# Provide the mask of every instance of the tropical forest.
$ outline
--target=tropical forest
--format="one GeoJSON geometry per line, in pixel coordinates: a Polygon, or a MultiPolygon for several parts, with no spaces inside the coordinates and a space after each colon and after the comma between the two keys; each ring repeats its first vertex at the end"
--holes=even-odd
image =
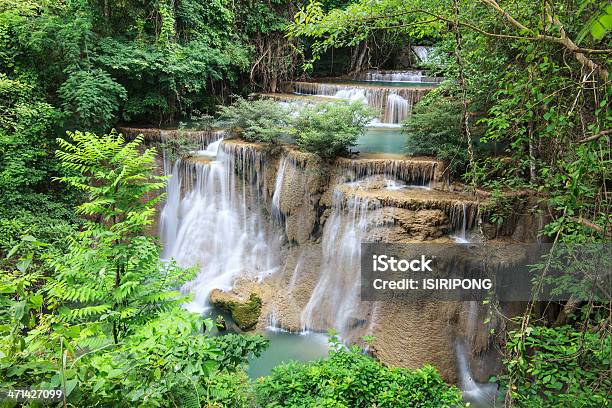
{"type": "Polygon", "coordinates": [[[0,0],[0,407],[370,408],[445,407],[612,407],[612,155],[612,3],[605,0],[0,0]]]}

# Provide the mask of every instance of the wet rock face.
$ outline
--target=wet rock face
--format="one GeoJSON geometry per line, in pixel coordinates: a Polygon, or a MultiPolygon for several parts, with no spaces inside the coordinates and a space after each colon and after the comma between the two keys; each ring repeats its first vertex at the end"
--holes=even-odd
{"type": "Polygon", "coordinates": [[[214,305],[230,313],[235,323],[239,326],[241,330],[250,330],[255,327],[260,317],[262,306],[262,300],[256,293],[252,292],[247,299],[243,299],[239,295],[225,292],[215,288],[211,293],[210,298],[210,302],[214,305]]]}
{"type": "Polygon", "coordinates": [[[456,328],[455,319],[461,308],[461,304],[457,302],[415,302],[398,301],[394,302],[380,302],[379,318],[374,328],[374,343],[372,347],[373,354],[385,364],[416,369],[428,364],[435,366],[446,382],[453,383],[458,382],[455,352],[453,341],[456,328]]]}
{"type": "Polygon", "coordinates": [[[439,210],[423,210],[415,211],[398,208],[385,208],[385,217],[391,220],[395,226],[399,227],[404,238],[423,240],[424,241],[439,238],[448,235],[451,225],[443,211],[439,210]]]}
{"type": "Polygon", "coordinates": [[[318,222],[318,208],[321,195],[327,183],[326,174],[319,159],[314,155],[288,150],[279,160],[273,197],[273,211],[277,209],[284,219],[285,229],[288,241],[303,245],[308,241],[315,229],[318,222]]]}

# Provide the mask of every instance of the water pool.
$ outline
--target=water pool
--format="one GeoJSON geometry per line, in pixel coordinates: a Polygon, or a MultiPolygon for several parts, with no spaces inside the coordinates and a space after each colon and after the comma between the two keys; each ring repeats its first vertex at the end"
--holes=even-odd
{"type": "Polygon", "coordinates": [[[403,153],[406,140],[406,136],[399,127],[379,127],[369,127],[366,131],[357,141],[356,151],[364,153],[394,153],[399,154],[403,153]]]}
{"type": "Polygon", "coordinates": [[[253,379],[268,375],[275,366],[292,361],[298,361],[305,362],[319,359],[328,356],[328,335],[321,333],[308,332],[300,333],[291,333],[273,329],[258,333],[262,335],[270,341],[269,347],[264,351],[260,357],[250,359],[249,366],[247,372],[249,376],[253,379]]]}

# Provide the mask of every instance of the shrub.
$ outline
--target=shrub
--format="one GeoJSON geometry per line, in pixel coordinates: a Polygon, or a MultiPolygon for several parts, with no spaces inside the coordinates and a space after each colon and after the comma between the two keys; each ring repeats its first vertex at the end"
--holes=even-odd
{"type": "Polygon", "coordinates": [[[290,126],[292,121],[291,115],[287,109],[277,102],[269,99],[248,100],[240,97],[230,106],[221,106],[217,125],[228,129],[231,135],[236,136],[240,136],[248,141],[252,141],[277,144],[283,138],[288,138],[291,130],[290,126]]]}
{"type": "Polygon", "coordinates": [[[243,408],[255,406],[252,390],[252,384],[244,371],[237,371],[232,373],[220,372],[205,379],[204,386],[206,391],[201,405],[195,405],[196,407],[217,408],[243,408]]]}
{"type": "Polygon", "coordinates": [[[346,154],[356,145],[358,137],[364,133],[366,124],[370,122],[376,115],[375,110],[359,102],[339,103],[317,104],[313,106],[308,106],[301,110],[295,124],[297,139],[297,143],[301,149],[318,155],[325,159],[332,159],[338,156],[346,154]]]}
{"type": "Polygon", "coordinates": [[[461,132],[461,121],[462,109],[460,101],[448,98],[437,97],[431,97],[427,96],[414,107],[413,113],[404,124],[404,130],[407,134],[407,140],[405,148],[406,153],[412,155],[422,155],[433,156],[448,163],[452,172],[465,169],[468,160],[467,151],[461,132]]]}
{"type": "Polygon", "coordinates": [[[463,404],[459,390],[455,387],[446,385],[433,367],[427,366],[415,371],[398,368],[389,368],[362,353],[358,346],[348,349],[336,347],[328,358],[313,362],[305,363],[294,362],[276,367],[270,376],[264,378],[255,387],[258,401],[262,406],[321,407],[348,407],[457,407],[463,404]]]}
{"type": "Polygon", "coordinates": [[[59,89],[59,93],[62,100],[64,110],[72,116],[75,125],[80,128],[96,130],[107,130],[116,118],[121,102],[127,98],[127,93],[124,87],[116,82],[107,72],[99,69],[94,69],[87,71],[78,70],[71,72],[68,78],[59,89]]]}
{"type": "Polygon", "coordinates": [[[511,331],[505,347],[510,355],[504,362],[507,372],[500,378],[502,386],[507,387],[512,381],[512,388],[509,395],[519,407],[603,407],[609,405],[609,394],[612,384],[609,373],[610,365],[610,336],[603,331],[599,332],[580,331],[569,325],[557,327],[531,326],[526,329],[524,336],[521,331],[511,331]]]}
{"type": "MultiPolygon", "coordinates": [[[[91,398],[90,404],[106,402],[115,406],[191,406],[200,407],[200,401],[205,401],[212,407],[223,407],[248,400],[246,393],[246,379],[241,367],[251,355],[259,355],[268,343],[259,336],[233,336],[232,343],[245,345],[242,349],[236,348],[234,360],[226,358],[227,349],[222,337],[213,337],[201,330],[203,319],[178,307],[162,314],[140,327],[114,350],[93,357],[90,364],[81,370],[89,369],[90,378],[83,384],[84,398],[91,398]]],[[[205,320],[207,327],[211,327],[212,321],[205,320]]]]}

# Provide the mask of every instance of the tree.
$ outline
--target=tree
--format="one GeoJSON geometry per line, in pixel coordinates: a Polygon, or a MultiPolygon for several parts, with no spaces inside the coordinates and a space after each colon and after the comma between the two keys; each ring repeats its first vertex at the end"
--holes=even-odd
{"type": "Polygon", "coordinates": [[[337,103],[316,104],[304,107],[297,116],[295,123],[296,142],[301,149],[318,155],[327,160],[349,153],[350,149],[356,145],[359,136],[365,132],[365,126],[376,116],[374,110],[361,102],[337,103]]]}
{"type": "Polygon", "coordinates": [[[233,136],[239,136],[248,141],[254,141],[277,144],[283,139],[287,139],[290,133],[290,127],[292,123],[292,119],[288,110],[276,101],[269,99],[261,99],[249,100],[238,97],[231,106],[219,106],[219,113],[217,125],[227,128],[233,136]]]}
{"type": "Polygon", "coordinates": [[[122,135],[113,133],[99,137],[91,133],[76,132],[68,134],[73,143],[59,139],[58,157],[69,175],[57,179],[85,193],[87,201],[77,207],[77,212],[91,220],[86,222],[84,231],[72,238],[67,256],[56,264],[56,281],[50,286],[49,294],[60,302],[66,302],[61,314],[64,321],[72,323],[87,322],[93,317],[99,317],[102,325],[111,324],[115,344],[135,324],[159,312],[180,304],[180,294],[172,289],[189,277],[185,272],[171,265],[160,269],[157,245],[152,238],[144,236],[145,228],[152,223],[156,205],[164,196],[160,194],[154,195],[166,185],[164,177],[154,175],[155,149],[147,149],[141,153],[138,148],[143,140],[142,136],[126,143],[122,135]]]}

